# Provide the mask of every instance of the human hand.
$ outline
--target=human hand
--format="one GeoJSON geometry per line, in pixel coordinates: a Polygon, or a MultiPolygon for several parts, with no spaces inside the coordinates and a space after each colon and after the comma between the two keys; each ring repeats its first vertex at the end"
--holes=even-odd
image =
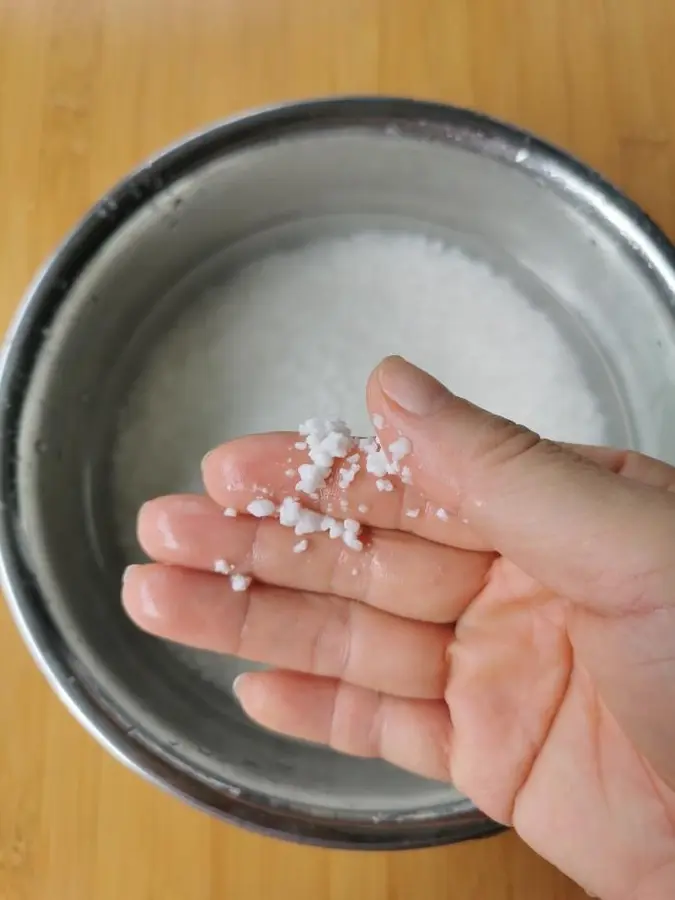
{"type": "Polygon", "coordinates": [[[596,448],[562,448],[455,398],[431,378],[398,358],[389,358],[376,370],[368,386],[369,409],[383,417],[382,445],[402,434],[412,441],[413,484],[379,494],[372,479],[361,476],[343,493],[334,478],[316,505],[322,508],[346,495],[350,513],[370,528],[362,554],[317,534],[305,555],[294,556],[295,534],[271,519],[224,518],[223,506],[244,511],[263,484],[277,501],[294,490],[286,470],[304,461],[294,445],[298,435],[275,434],[241,439],[212,452],[203,463],[204,479],[210,498],[166,497],[147,503],[138,520],[143,549],[158,563],[129,570],[122,590],[126,610],[139,627],[165,638],[270,664],[276,670],[245,674],[236,687],[246,713],[265,726],[357,755],[377,756],[432,778],[450,780],[492,818],[513,825],[526,842],[591,892],[607,900],[665,900],[675,893],[675,468],[639,455],[596,448]],[[228,581],[212,571],[221,556],[256,578],[247,593],[231,593],[228,581]],[[435,516],[438,507],[451,513],[447,522],[435,516]],[[419,518],[407,518],[405,510],[422,508],[419,518]]]}

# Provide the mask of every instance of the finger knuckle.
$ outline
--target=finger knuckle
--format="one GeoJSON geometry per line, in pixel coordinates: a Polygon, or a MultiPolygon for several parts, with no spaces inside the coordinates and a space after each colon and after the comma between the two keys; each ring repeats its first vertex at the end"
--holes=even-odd
{"type": "Polygon", "coordinates": [[[538,452],[554,452],[557,446],[540,438],[537,434],[509,420],[495,417],[486,422],[478,438],[470,461],[482,471],[501,469],[529,454],[536,448],[538,452]]]}
{"type": "Polygon", "coordinates": [[[352,628],[351,604],[336,600],[325,605],[326,601],[322,602],[323,609],[316,629],[310,643],[308,670],[314,674],[342,679],[349,675],[351,666],[352,628]]]}

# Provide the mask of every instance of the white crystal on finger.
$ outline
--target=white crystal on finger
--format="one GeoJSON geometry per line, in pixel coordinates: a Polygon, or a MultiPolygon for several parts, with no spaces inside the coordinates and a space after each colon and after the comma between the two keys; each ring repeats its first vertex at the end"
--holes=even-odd
{"type": "Polygon", "coordinates": [[[270,499],[256,499],[247,505],[247,511],[253,516],[257,518],[262,518],[274,515],[276,511],[276,506],[270,499]]]}

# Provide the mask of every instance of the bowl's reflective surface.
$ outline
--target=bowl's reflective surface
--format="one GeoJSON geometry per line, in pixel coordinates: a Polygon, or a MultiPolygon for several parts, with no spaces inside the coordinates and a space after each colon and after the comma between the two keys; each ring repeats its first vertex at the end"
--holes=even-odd
{"type": "MultiPolygon", "coordinates": [[[[5,578],[14,611],[36,656],[81,719],[117,754],[155,779],[204,805],[259,827],[314,840],[379,845],[425,844],[473,836],[492,827],[449,787],[418,779],[377,762],[351,759],[270,735],[247,722],[229,693],[204,682],[165,645],[139,633],[126,620],[119,605],[119,581],[126,554],[114,525],[110,453],[118,412],[148,347],[154,346],[182,308],[199,297],[202,281],[224,280],[252,254],[267,253],[285,239],[371,226],[414,229],[443,237],[495,263],[565,327],[607,417],[609,440],[675,461],[675,336],[671,308],[675,280],[669,246],[632,208],[580,168],[530,139],[483,119],[448,109],[382,101],[342,101],[277,111],[200,136],[125,183],[62,250],[35,289],[5,359],[2,384],[6,441],[3,460],[5,578]]],[[[151,492],[174,488],[160,479],[151,492]]]]}

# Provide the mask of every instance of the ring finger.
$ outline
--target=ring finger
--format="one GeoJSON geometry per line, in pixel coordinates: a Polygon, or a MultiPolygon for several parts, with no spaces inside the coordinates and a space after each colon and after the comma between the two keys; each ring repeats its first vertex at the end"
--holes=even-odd
{"type": "Polygon", "coordinates": [[[159,637],[199,648],[238,656],[277,667],[334,678],[389,694],[424,699],[441,699],[446,683],[447,649],[453,635],[452,627],[405,620],[361,603],[327,595],[291,590],[252,583],[246,592],[233,592],[228,578],[215,574],[163,565],[132,566],[125,575],[122,595],[125,608],[136,625],[159,637]]]}

